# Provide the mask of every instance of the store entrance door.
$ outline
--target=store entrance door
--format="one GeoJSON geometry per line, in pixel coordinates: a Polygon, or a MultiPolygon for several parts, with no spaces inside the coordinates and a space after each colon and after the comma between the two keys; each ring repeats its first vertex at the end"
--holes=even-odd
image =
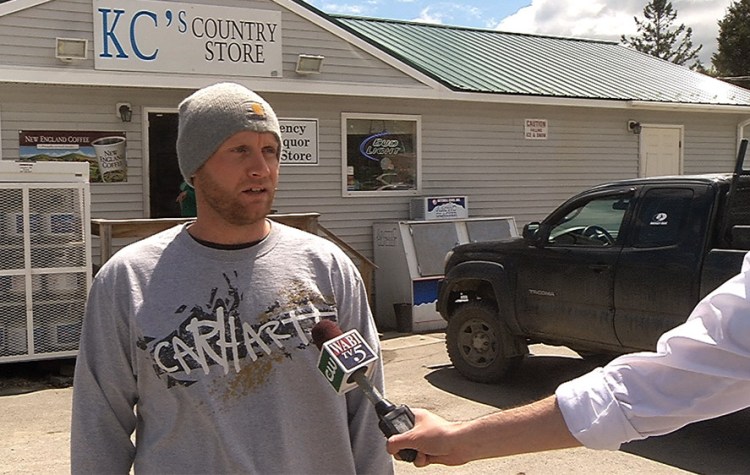
{"type": "Polygon", "coordinates": [[[178,126],[178,117],[176,113],[148,113],[149,169],[150,218],[180,217],[180,208],[176,200],[182,179],[177,160],[176,145],[178,126]]]}

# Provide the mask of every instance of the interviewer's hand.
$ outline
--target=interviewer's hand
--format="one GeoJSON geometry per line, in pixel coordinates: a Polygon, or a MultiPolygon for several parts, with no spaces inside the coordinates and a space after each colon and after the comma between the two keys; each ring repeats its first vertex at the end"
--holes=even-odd
{"type": "Polygon", "coordinates": [[[414,464],[418,467],[423,467],[433,463],[448,465],[459,465],[479,459],[566,448],[577,447],[582,444],[570,433],[557,403],[556,396],[552,395],[544,399],[524,406],[503,411],[499,411],[473,420],[462,422],[450,422],[428,411],[414,408],[415,426],[405,433],[392,436],[387,443],[388,453],[395,454],[401,449],[408,448],[417,450],[418,454],[414,464]]]}
{"type": "Polygon", "coordinates": [[[456,440],[461,423],[450,422],[426,410],[416,408],[411,410],[415,416],[415,426],[407,432],[390,437],[387,442],[387,451],[394,456],[402,449],[410,448],[419,451],[414,463],[418,467],[424,467],[433,463],[448,465],[461,465],[470,460],[466,458],[466,448],[462,447],[456,440]]]}

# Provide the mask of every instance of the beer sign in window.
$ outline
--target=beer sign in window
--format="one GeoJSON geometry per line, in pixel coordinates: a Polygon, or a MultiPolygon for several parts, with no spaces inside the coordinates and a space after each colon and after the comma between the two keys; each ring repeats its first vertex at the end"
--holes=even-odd
{"type": "Polygon", "coordinates": [[[420,164],[420,136],[421,122],[419,116],[356,114],[342,114],[342,132],[344,156],[343,164],[344,168],[343,195],[348,196],[363,194],[415,194],[421,189],[420,164]]]}

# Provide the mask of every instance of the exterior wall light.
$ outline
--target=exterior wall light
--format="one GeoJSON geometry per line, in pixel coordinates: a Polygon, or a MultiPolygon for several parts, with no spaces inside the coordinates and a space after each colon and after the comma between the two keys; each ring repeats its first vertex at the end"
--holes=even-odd
{"type": "Polygon", "coordinates": [[[124,122],[131,122],[132,118],[132,106],[128,103],[118,103],[116,106],[116,115],[124,122]]]}
{"type": "Polygon", "coordinates": [[[641,133],[642,127],[640,123],[640,122],[635,121],[631,120],[627,122],[627,129],[634,134],[637,135],[641,133]]]}
{"type": "Polygon", "coordinates": [[[70,63],[74,61],[79,61],[87,59],[88,43],[87,39],[58,38],[56,40],[56,58],[61,61],[66,63],[70,63]]]}
{"type": "Polygon", "coordinates": [[[318,74],[321,72],[322,64],[325,56],[320,55],[316,55],[300,54],[298,57],[295,70],[296,73],[301,75],[318,74]]]}

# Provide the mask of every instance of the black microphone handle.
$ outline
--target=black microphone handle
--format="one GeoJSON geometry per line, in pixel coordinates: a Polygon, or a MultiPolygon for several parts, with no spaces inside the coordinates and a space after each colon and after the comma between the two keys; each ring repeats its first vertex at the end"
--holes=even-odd
{"type": "MultiPolygon", "coordinates": [[[[366,369],[362,368],[353,373],[350,377],[348,381],[354,381],[375,407],[379,420],[379,428],[386,437],[405,432],[414,427],[415,418],[408,406],[404,405],[396,406],[386,399],[382,397],[378,390],[374,387],[366,376],[366,369]]],[[[402,461],[412,462],[416,459],[417,451],[413,449],[401,449],[398,454],[402,461]]]]}

